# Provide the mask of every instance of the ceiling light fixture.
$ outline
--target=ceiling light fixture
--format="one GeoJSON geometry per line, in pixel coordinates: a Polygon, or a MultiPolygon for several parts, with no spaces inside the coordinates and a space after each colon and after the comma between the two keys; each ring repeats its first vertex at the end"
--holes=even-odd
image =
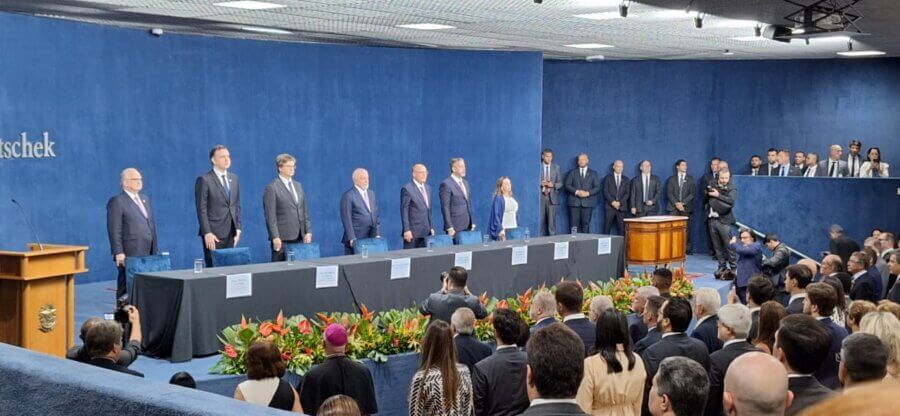
{"type": "Polygon", "coordinates": [[[238,1],[231,1],[215,3],[213,4],[216,6],[235,8],[249,10],[266,10],[270,9],[283,8],[288,6],[280,4],[251,0],[242,0],[238,1]]]}
{"type": "Polygon", "coordinates": [[[282,35],[290,35],[294,33],[289,31],[280,29],[263,27],[247,26],[242,26],[241,30],[252,32],[267,34],[282,35]]]}
{"type": "Polygon", "coordinates": [[[455,29],[455,26],[441,24],[431,23],[418,23],[414,24],[404,24],[394,26],[400,28],[412,29],[421,30],[436,30],[455,29]]]}
{"type": "Polygon", "coordinates": [[[615,46],[606,44],[592,43],[583,43],[579,44],[572,44],[562,45],[565,47],[581,49],[595,49],[612,48],[615,46]]]}

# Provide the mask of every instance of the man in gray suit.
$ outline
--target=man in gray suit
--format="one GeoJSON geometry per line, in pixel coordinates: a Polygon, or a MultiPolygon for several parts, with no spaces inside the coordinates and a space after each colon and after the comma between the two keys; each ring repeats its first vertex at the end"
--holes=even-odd
{"type": "Polygon", "coordinates": [[[637,217],[643,217],[659,214],[658,199],[661,193],[661,186],[659,177],[651,173],[652,168],[650,160],[643,160],[640,165],[641,175],[632,179],[631,183],[632,187],[630,204],[632,214],[637,217]]]}
{"type": "Polygon", "coordinates": [[[847,177],[849,173],[847,161],[841,160],[842,152],[842,146],[835,144],[830,147],[829,158],[820,162],[818,168],[820,175],[828,177],[847,177]]]}
{"type": "Polygon", "coordinates": [[[141,194],[143,183],[140,172],[133,168],[127,168],[121,172],[121,183],[123,191],[109,200],[107,206],[107,218],[108,234],[111,251],[118,270],[117,299],[126,293],[125,259],[129,256],[144,256],[157,254],[157,239],[155,223],[149,201],[146,195],[141,194]]]}
{"type": "Polygon", "coordinates": [[[288,154],[281,154],[276,157],[276,165],[279,175],[264,188],[263,200],[264,214],[268,233],[272,248],[272,262],[284,261],[286,256],[284,244],[301,242],[310,243],[312,239],[311,226],[307,206],[307,201],[301,184],[293,178],[296,167],[296,161],[294,157],[288,154]]]}
{"type": "Polygon", "coordinates": [[[240,191],[237,175],[227,171],[231,164],[230,152],[224,145],[217,145],[210,150],[209,157],[213,166],[210,171],[198,177],[195,183],[195,200],[199,226],[199,234],[203,240],[204,256],[208,268],[212,266],[211,250],[229,248],[236,246],[240,238],[242,229],[241,216],[240,191]]]}
{"type": "Polygon", "coordinates": [[[541,166],[541,176],[540,231],[540,235],[544,236],[556,234],[555,220],[556,212],[556,208],[558,204],[558,191],[562,186],[562,182],[559,165],[552,163],[553,157],[553,153],[551,149],[547,148],[542,151],[541,157],[542,161],[541,166]]]}

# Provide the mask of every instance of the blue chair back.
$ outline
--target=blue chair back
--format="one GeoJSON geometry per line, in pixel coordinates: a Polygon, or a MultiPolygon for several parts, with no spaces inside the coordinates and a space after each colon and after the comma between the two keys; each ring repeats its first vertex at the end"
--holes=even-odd
{"type": "Polygon", "coordinates": [[[249,247],[240,247],[238,248],[218,249],[212,251],[212,263],[213,267],[218,267],[238,265],[245,265],[251,263],[251,255],[249,247]]]}
{"type": "Polygon", "coordinates": [[[525,240],[525,229],[522,227],[518,227],[516,228],[505,229],[506,240],[525,240]]]}
{"type": "Polygon", "coordinates": [[[318,243],[311,243],[307,244],[303,243],[290,243],[285,245],[284,249],[286,253],[288,252],[292,252],[295,260],[316,259],[321,257],[319,245],[318,243]]]}
{"type": "Polygon", "coordinates": [[[432,247],[436,248],[439,247],[449,247],[453,245],[453,239],[448,235],[436,235],[434,236],[430,236],[426,237],[426,246],[428,241],[432,241],[432,247]]]}
{"type": "Polygon", "coordinates": [[[126,286],[126,292],[131,296],[134,278],[137,274],[151,272],[166,271],[172,269],[170,256],[166,255],[152,255],[148,256],[128,256],[125,260],[126,286]]]}
{"type": "Polygon", "coordinates": [[[387,243],[384,239],[376,238],[365,238],[361,239],[357,239],[354,244],[354,253],[358,254],[361,253],[362,247],[368,247],[368,254],[382,253],[388,251],[388,247],[387,243]]]}
{"type": "Polygon", "coordinates": [[[469,245],[478,244],[482,243],[483,238],[481,233],[477,231],[462,231],[456,233],[456,245],[469,245]]]}

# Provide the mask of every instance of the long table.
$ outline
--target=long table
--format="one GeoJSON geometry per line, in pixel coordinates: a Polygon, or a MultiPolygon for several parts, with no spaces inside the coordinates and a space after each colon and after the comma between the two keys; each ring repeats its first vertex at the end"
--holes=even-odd
{"type": "Polygon", "coordinates": [[[135,277],[131,302],[141,310],[144,348],[148,355],[180,362],[216,353],[222,347],[217,337],[221,330],[240,321],[242,315],[251,318],[271,319],[281,310],[287,316],[299,314],[312,317],[316,312],[335,311],[352,312],[356,309],[351,291],[359,302],[374,311],[413,306],[440,288],[440,273],[454,266],[457,253],[472,252],[468,286],[473,293],[487,292],[489,296],[508,296],[545,283],[552,286],[562,278],[605,281],[622,275],[624,270],[623,237],[579,234],[532,238],[529,242],[511,241],[427,249],[400,250],[370,255],[365,259],[360,256],[339,256],[308,261],[269,263],[205,269],[201,273],[185,270],[140,274],[135,277]],[[252,296],[226,299],[227,275],[252,273],[252,296]],[[316,289],[317,266],[338,265],[338,287],[316,289]],[[410,278],[390,280],[392,259],[410,258],[410,278]],[[527,263],[512,266],[513,246],[527,246],[527,263]],[[556,243],[568,243],[568,258],[553,260],[556,243]],[[597,254],[600,238],[610,238],[611,254],[597,254]]]}

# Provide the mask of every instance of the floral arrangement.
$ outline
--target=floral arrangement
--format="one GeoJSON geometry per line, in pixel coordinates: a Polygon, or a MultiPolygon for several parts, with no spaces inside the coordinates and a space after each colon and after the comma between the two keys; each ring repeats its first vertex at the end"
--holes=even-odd
{"type": "MultiPolygon", "coordinates": [[[[273,320],[255,322],[242,316],[241,323],[224,329],[218,338],[224,346],[219,360],[210,371],[222,374],[245,374],[246,370],[244,357],[249,346],[257,340],[264,339],[274,343],[282,353],[282,359],[286,362],[288,371],[303,376],[313,365],[325,361],[323,334],[328,324],[339,323],[348,331],[347,355],[354,359],[370,359],[377,362],[386,362],[389,355],[420,351],[420,343],[429,319],[414,308],[376,312],[370,311],[362,304],[360,313],[320,313],[311,319],[300,315],[285,318],[282,312],[273,320]]],[[[588,310],[591,299],[598,295],[609,295],[618,311],[629,312],[638,287],[650,285],[650,275],[645,271],[637,277],[631,277],[627,271],[624,277],[608,282],[589,282],[584,289],[584,311],[588,310]]],[[[524,293],[503,299],[489,298],[485,292],[479,298],[489,313],[487,318],[476,322],[475,335],[483,341],[494,341],[494,336],[490,313],[497,309],[508,309],[516,311],[529,325],[534,324],[529,314],[534,294],[548,288],[543,285],[534,290],[530,288],[524,293]]],[[[689,299],[693,291],[693,283],[685,278],[683,269],[674,269],[673,276],[672,296],[689,299]]],[[[584,288],[583,282],[575,281],[584,288]]]]}

